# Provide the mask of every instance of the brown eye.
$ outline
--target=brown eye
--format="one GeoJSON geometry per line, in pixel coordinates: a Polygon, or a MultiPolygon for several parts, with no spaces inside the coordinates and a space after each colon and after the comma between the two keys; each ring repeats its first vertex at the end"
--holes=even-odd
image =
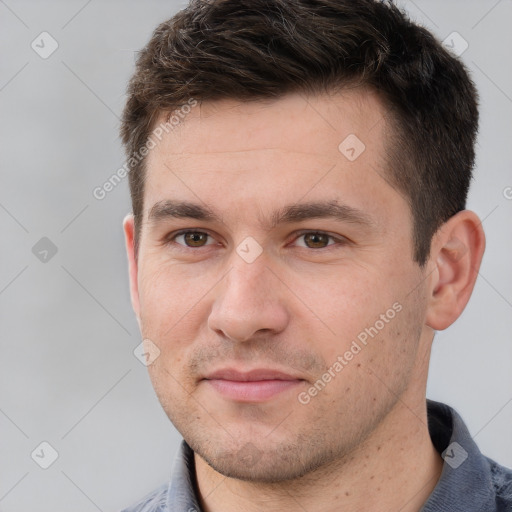
{"type": "Polygon", "coordinates": [[[329,241],[332,237],[326,234],[322,233],[307,233],[302,235],[305,243],[308,248],[323,248],[329,245],[329,241]]]}
{"type": "Polygon", "coordinates": [[[177,244],[186,247],[203,247],[207,245],[211,245],[213,242],[213,238],[211,242],[207,238],[211,238],[209,234],[202,231],[183,231],[175,235],[169,239],[169,242],[173,242],[177,244]]]}
{"type": "Polygon", "coordinates": [[[200,247],[205,246],[209,235],[203,232],[187,232],[182,235],[186,245],[192,247],[200,247]]]}

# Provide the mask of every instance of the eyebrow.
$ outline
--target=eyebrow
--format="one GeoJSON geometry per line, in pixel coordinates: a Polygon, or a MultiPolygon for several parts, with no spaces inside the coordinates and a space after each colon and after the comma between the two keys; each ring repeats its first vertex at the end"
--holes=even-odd
{"type": "MultiPolygon", "coordinates": [[[[336,201],[319,201],[291,204],[283,207],[271,215],[270,220],[260,219],[262,225],[270,229],[274,228],[280,224],[284,224],[304,221],[309,219],[330,218],[335,220],[349,223],[372,229],[376,229],[376,222],[367,214],[361,210],[345,204],[340,204],[336,201]]],[[[153,224],[172,218],[189,218],[203,221],[223,223],[222,218],[209,208],[202,205],[186,201],[163,200],[154,204],[148,215],[148,221],[153,224]]]]}

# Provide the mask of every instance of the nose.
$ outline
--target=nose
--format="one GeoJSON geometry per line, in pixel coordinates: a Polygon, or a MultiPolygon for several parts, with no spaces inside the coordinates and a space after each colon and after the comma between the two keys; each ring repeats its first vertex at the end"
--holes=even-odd
{"type": "Polygon", "coordinates": [[[285,304],[286,292],[283,285],[273,272],[268,268],[266,258],[262,256],[252,263],[247,263],[234,253],[234,262],[232,267],[220,284],[215,288],[216,293],[208,321],[209,328],[226,338],[234,342],[244,342],[262,334],[270,335],[282,332],[289,323],[289,312],[285,304]]]}

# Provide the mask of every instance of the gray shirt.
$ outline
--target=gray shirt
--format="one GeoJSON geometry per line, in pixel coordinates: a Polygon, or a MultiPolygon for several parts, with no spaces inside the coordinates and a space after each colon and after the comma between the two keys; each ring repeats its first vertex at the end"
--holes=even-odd
{"type": "MultiPolygon", "coordinates": [[[[420,512],[512,512],[512,470],[499,465],[494,461],[482,455],[469,433],[463,421],[456,411],[442,403],[427,400],[428,423],[430,436],[435,447],[445,460],[439,481],[420,512]]],[[[198,502],[193,451],[183,440],[180,449],[175,460],[170,481],[148,495],[136,505],[126,509],[122,512],[202,512],[198,502]]]]}

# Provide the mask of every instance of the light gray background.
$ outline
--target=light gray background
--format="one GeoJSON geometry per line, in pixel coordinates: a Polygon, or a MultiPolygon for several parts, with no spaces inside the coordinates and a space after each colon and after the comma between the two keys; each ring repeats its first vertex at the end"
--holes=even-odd
{"type": "MultiPolygon", "coordinates": [[[[133,70],[134,52],[146,43],[154,27],[184,5],[171,1],[42,1],[0,0],[0,93],[1,151],[0,223],[2,246],[0,270],[0,449],[0,510],[6,512],[29,511],[114,511],[128,505],[168,478],[170,465],[180,438],[157,403],[144,366],[132,355],[141,338],[131,310],[121,224],[130,207],[126,180],[99,202],[91,191],[111,176],[125,161],[117,134],[126,83],[133,70]],[[41,441],[48,441],[60,455],[50,469],[42,470],[30,456],[41,441]],[[60,46],[48,59],[39,58],[30,44],[42,31],[48,31],[60,46]],[[44,264],[31,251],[40,238],[47,237],[59,248],[57,254],[44,264]]],[[[487,235],[487,250],[472,299],[457,324],[436,336],[427,395],[454,406],[462,415],[483,452],[505,465],[512,466],[512,342],[511,202],[503,192],[512,185],[512,75],[510,66],[512,3],[508,1],[414,1],[404,3],[410,14],[442,39],[457,30],[470,45],[461,58],[469,65],[481,95],[481,127],[476,174],[468,206],[481,216],[487,235]]]]}

